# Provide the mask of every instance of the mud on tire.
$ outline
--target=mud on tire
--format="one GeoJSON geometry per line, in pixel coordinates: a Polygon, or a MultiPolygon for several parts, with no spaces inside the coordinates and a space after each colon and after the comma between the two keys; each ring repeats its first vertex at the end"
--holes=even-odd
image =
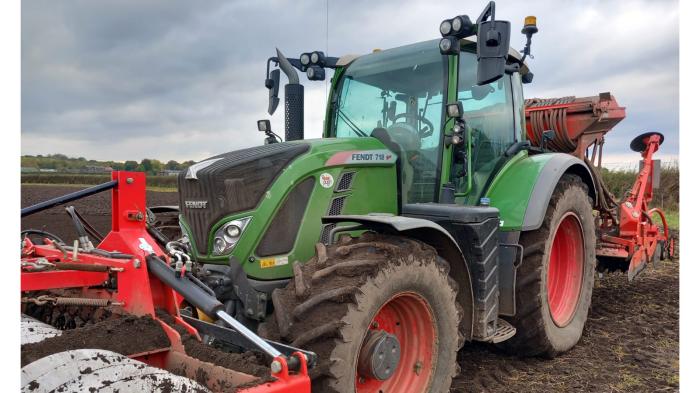
{"type": "Polygon", "coordinates": [[[586,186],[578,176],[564,175],[557,186],[550,200],[543,223],[539,229],[522,233],[520,243],[524,247],[522,265],[517,269],[516,292],[516,316],[508,319],[517,329],[516,336],[500,345],[510,352],[523,356],[542,356],[553,357],[572,348],[580,339],[590,306],[595,273],[595,228],[591,205],[586,186]],[[548,277],[552,248],[559,224],[566,215],[574,214],[579,221],[583,243],[582,274],[578,298],[570,318],[566,324],[557,325],[551,313],[548,298],[548,277]]]}
{"type": "MultiPolygon", "coordinates": [[[[365,233],[359,238],[342,237],[338,244],[327,247],[318,243],[315,257],[305,264],[294,263],[295,276],[286,288],[276,290],[272,296],[275,309],[269,320],[261,325],[259,333],[265,337],[284,341],[319,354],[319,363],[311,372],[313,390],[320,392],[355,392],[358,356],[367,332],[377,312],[397,294],[409,293],[419,295],[428,306],[433,316],[432,327],[435,333],[435,340],[429,343],[432,353],[432,367],[428,364],[422,365],[416,373],[433,372],[427,392],[448,392],[452,378],[458,373],[456,355],[463,342],[459,329],[463,309],[456,303],[457,285],[449,276],[449,265],[441,259],[433,248],[415,240],[400,237],[365,233]]],[[[406,358],[403,352],[410,349],[402,347],[398,371],[406,358]]],[[[406,393],[411,389],[401,388],[406,393]]]]}

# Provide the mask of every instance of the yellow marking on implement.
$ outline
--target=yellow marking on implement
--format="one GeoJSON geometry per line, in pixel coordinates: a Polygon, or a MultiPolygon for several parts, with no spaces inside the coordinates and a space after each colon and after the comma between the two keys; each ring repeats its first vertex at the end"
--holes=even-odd
{"type": "Polygon", "coordinates": [[[205,321],[205,322],[214,323],[214,320],[207,316],[204,312],[197,308],[196,310],[197,312],[198,319],[205,321]]]}

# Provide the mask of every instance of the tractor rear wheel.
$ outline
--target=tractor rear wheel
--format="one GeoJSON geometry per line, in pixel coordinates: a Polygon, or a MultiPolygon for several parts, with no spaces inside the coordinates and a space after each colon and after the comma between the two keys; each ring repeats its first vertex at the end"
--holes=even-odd
{"type": "Polygon", "coordinates": [[[573,347],[580,339],[590,306],[595,273],[595,230],[591,204],[585,184],[576,176],[564,175],[553,193],[542,225],[539,229],[522,233],[520,243],[524,248],[522,265],[517,269],[516,292],[516,316],[509,319],[518,331],[513,338],[503,343],[506,348],[519,355],[532,356],[540,355],[552,357],[573,347]]]}
{"type": "Polygon", "coordinates": [[[269,321],[261,325],[259,334],[267,337],[284,341],[319,354],[319,363],[311,371],[313,390],[321,392],[405,392],[447,392],[457,371],[456,354],[464,341],[458,329],[463,311],[456,301],[457,285],[449,276],[449,268],[432,247],[411,239],[367,233],[356,239],[345,237],[337,244],[327,247],[317,244],[317,256],[303,265],[294,263],[295,276],[288,286],[273,293],[274,312],[269,321]]]}

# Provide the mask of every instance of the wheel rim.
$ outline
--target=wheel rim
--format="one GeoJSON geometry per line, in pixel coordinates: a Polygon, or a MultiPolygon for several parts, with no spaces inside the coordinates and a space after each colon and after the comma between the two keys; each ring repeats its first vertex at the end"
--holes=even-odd
{"type": "Polygon", "coordinates": [[[557,326],[563,327],[569,324],[575,313],[580,295],[583,275],[584,257],[583,230],[578,218],[574,213],[568,212],[559,222],[551,248],[547,282],[547,292],[549,308],[552,319],[557,326]]]}
{"type": "MultiPolygon", "coordinates": [[[[437,344],[433,314],[430,307],[423,297],[413,292],[406,292],[395,295],[380,308],[367,328],[365,336],[381,332],[385,332],[395,337],[400,345],[400,358],[393,374],[387,380],[380,380],[366,374],[366,367],[362,367],[367,360],[363,355],[365,348],[361,349],[357,361],[355,384],[356,392],[361,393],[370,392],[374,393],[405,392],[423,392],[427,390],[434,370],[433,360],[436,356],[437,344]]],[[[364,340],[366,345],[369,340],[364,340]]]]}

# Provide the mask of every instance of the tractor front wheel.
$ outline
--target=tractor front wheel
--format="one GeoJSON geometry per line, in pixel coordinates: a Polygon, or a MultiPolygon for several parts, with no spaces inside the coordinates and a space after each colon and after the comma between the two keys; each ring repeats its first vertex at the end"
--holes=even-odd
{"type": "Polygon", "coordinates": [[[367,233],[357,239],[343,238],[340,243],[327,248],[319,243],[316,257],[303,265],[294,264],[295,277],[288,286],[273,293],[274,315],[259,328],[261,335],[286,341],[295,346],[317,352],[320,361],[311,371],[313,391],[346,393],[365,392],[441,393],[448,391],[452,380],[457,371],[456,354],[464,339],[458,331],[462,312],[456,301],[457,286],[449,276],[449,266],[440,258],[432,247],[411,239],[367,233]]]}
{"type": "Polygon", "coordinates": [[[509,320],[517,329],[516,336],[503,343],[511,352],[527,356],[541,355],[551,357],[570,349],[579,341],[588,315],[594,282],[595,260],[595,230],[592,209],[586,186],[578,176],[564,175],[553,193],[542,225],[539,229],[522,233],[520,242],[524,250],[522,263],[517,272],[516,289],[516,316],[509,320]]]}

